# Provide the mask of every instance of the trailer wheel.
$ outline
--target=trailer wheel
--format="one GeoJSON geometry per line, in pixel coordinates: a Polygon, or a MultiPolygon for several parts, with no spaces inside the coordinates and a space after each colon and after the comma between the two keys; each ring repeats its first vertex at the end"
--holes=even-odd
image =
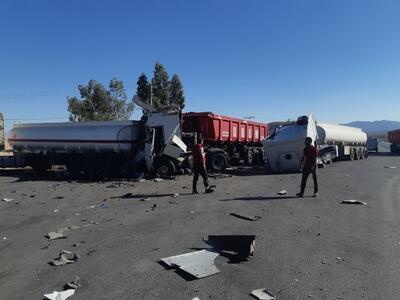
{"type": "Polygon", "coordinates": [[[35,157],[31,159],[30,164],[31,167],[35,172],[42,173],[44,172],[51,167],[46,159],[42,157],[35,157]]]}
{"type": "Polygon", "coordinates": [[[361,151],[361,159],[367,158],[366,157],[366,152],[363,148],[361,151]]]}
{"type": "Polygon", "coordinates": [[[248,150],[246,154],[246,165],[251,166],[253,164],[254,160],[254,154],[252,150],[248,150]]]}
{"type": "Polygon", "coordinates": [[[221,152],[217,152],[217,153],[212,154],[209,160],[209,165],[212,171],[216,172],[220,172],[224,170],[227,166],[227,160],[226,156],[222,153],[221,152]]]}
{"type": "Polygon", "coordinates": [[[351,149],[349,158],[352,162],[355,158],[356,154],[355,153],[355,149],[351,149]]]}
{"type": "Polygon", "coordinates": [[[176,171],[176,169],[175,164],[170,160],[168,159],[164,159],[162,160],[156,164],[155,169],[155,174],[161,177],[165,177],[175,175],[176,171]]]}
{"type": "Polygon", "coordinates": [[[362,149],[358,148],[356,149],[355,150],[355,159],[357,160],[361,159],[361,150],[362,149]]]}

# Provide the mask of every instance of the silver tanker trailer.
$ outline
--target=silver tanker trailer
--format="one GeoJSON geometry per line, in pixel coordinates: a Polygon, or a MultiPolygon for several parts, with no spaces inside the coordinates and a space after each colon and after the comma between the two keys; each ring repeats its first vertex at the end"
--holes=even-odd
{"type": "Polygon", "coordinates": [[[367,145],[367,135],[361,129],[347,126],[324,123],[317,123],[314,119],[312,115],[299,117],[297,121],[275,129],[273,134],[262,141],[264,148],[265,159],[267,160],[272,170],[282,172],[299,170],[304,147],[304,141],[306,137],[311,137],[313,141],[319,148],[319,164],[323,166],[326,163],[339,158],[346,158],[351,160],[366,158],[368,154],[367,145]]]}
{"type": "Polygon", "coordinates": [[[13,156],[8,159],[3,157],[0,163],[0,167],[13,167],[13,162],[18,162],[15,167],[28,166],[39,172],[49,169],[53,165],[66,165],[67,169],[72,176],[99,177],[124,176],[134,176],[145,171],[155,171],[164,175],[175,173],[175,167],[181,163],[181,154],[186,152],[186,145],[181,141],[180,120],[180,111],[157,112],[152,106],[141,102],[136,96],[133,101],[143,108],[144,114],[140,121],[71,122],[61,123],[48,123],[16,124],[9,134],[8,142],[13,148],[13,156]]]}

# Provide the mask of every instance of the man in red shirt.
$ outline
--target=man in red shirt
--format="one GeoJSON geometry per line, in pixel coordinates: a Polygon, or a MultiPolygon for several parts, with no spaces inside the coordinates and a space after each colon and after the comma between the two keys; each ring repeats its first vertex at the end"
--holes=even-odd
{"type": "Polygon", "coordinates": [[[301,162],[301,164],[303,171],[301,183],[301,189],[300,193],[295,194],[300,197],[303,197],[306,185],[306,182],[309,175],[312,174],[313,179],[314,183],[314,192],[313,197],[318,197],[318,190],[317,175],[316,171],[317,167],[317,163],[318,149],[312,145],[312,140],[309,136],[305,140],[305,146],[303,156],[301,162]],[[303,164],[304,161],[304,166],[303,164]]]}
{"type": "Polygon", "coordinates": [[[197,182],[200,174],[202,176],[205,188],[205,193],[209,193],[213,192],[212,188],[209,185],[208,181],[208,177],[206,167],[206,160],[205,155],[202,138],[198,137],[197,141],[194,145],[192,149],[192,153],[194,162],[194,169],[193,174],[194,172],[193,181],[193,194],[197,194],[198,193],[197,188],[197,182]]]}

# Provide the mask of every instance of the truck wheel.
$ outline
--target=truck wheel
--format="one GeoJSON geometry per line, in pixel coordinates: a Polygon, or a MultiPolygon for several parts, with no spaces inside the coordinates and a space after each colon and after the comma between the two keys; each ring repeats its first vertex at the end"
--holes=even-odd
{"type": "Polygon", "coordinates": [[[355,159],[357,160],[361,159],[361,150],[362,149],[358,148],[356,149],[355,150],[355,159]]]}
{"type": "Polygon", "coordinates": [[[248,149],[246,156],[246,165],[251,166],[253,163],[254,159],[254,155],[253,151],[249,150],[248,149]]]}
{"type": "Polygon", "coordinates": [[[361,159],[367,158],[366,157],[366,151],[365,150],[361,150],[361,159]]]}
{"type": "Polygon", "coordinates": [[[50,166],[46,159],[45,158],[37,157],[38,158],[33,158],[30,163],[31,168],[36,172],[41,173],[45,172],[46,170],[50,168],[50,166]]]}
{"type": "Polygon", "coordinates": [[[355,149],[351,149],[349,158],[352,162],[355,158],[356,154],[355,153],[355,149]]]}
{"type": "Polygon", "coordinates": [[[216,172],[220,172],[224,170],[227,166],[227,159],[225,155],[223,153],[219,152],[219,153],[212,154],[210,158],[209,165],[212,171],[216,172]]]}
{"type": "Polygon", "coordinates": [[[175,165],[171,160],[167,159],[165,159],[158,163],[157,164],[155,170],[156,175],[163,177],[171,176],[175,175],[176,171],[176,169],[175,165]]]}

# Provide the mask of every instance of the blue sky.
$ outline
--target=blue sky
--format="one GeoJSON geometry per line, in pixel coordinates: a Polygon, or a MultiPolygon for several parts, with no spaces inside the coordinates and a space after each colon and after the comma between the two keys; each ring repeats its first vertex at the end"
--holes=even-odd
{"type": "Polygon", "coordinates": [[[150,75],[156,61],[163,63],[170,74],[177,73],[183,81],[188,111],[210,111],[238,117],[254,116],[261,121],[281,120],[312,112],[318,120],[329,122],[345,122],[355,120],[378,120],[383,119],[400,120],[400,2],[385,0],[344,0],[340,1],[308,0],[253,0],[241,1],[229,0],[175,1],[151,0],[136,1],[34,0],[30,1],[2,0],[0,4],[0,108],[6,118],[15,119],[68,118],[66,97],[77,95],[77,85],[95,79],[105,84],[114,77],[124,81],[130,100],[134,93],[137,78],[142,71],[150,75]]]}

